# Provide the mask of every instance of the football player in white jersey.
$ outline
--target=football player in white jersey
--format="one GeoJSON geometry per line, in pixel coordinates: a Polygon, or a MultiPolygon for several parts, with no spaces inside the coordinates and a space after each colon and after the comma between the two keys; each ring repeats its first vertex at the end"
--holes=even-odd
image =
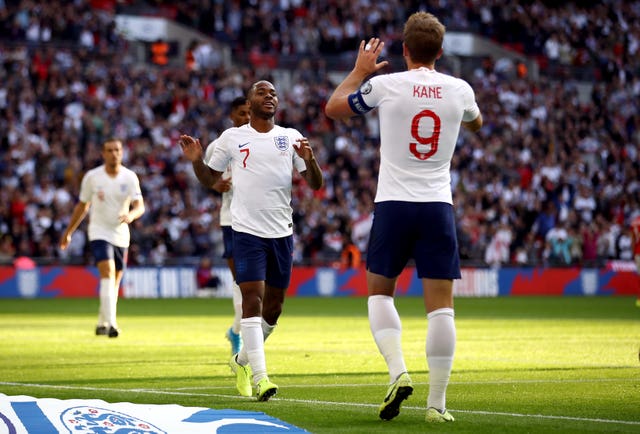
{"type": "MultiPolygon", "coordinates": [[[[230,206],[233,194],[232,176],[230,167],[224,173],[212,188],[222,194],[222,201],[219,218],[223,236],[224,251],[223,256],[227,261],[228,265],[233,277],[233,293],[232,298],[234,310],[234,319],[232,324],[226,332],[226,338],[230,341],[232,354],[236,354],[241,350],[242,344],[240,332],[240,323],[242,316],[242,297],[240,289],[236,282],[235,268],[232,254],[233,250],[232,237],[231,214],[230,206]]],[[[238,127],[247,124],[250,119],[250,113],[248,103],[245,97],[237,97],[231,103],[229,117],[233,123],[233,127],[238,127]]],[[[212,154],[214,147],[213,142],[205,149],[205,156],[204,160],[208,161],[212,154]]]]}
{"type": "Polygon", "coordinates": [[[231,358],[230,365],[236,376],[236,387],[242,396],[252,396],[251,379],[256,387],[256,396],[259,401],[266,401],[277,392],[278,386],[268,379],[264,347],[264,342],[273,331],[281,312],[286,290],[290,282],[292,265],[293,231],[291,200],[293,169],[297,170],[313,190],[322,188],[323,176],[308,140],[295,129],[281,127],[275,124],[274,116],[278,106],[278,97],[275,87],[268,81],[262,80],[253,84],[248,93],[251,120],[249,124],[224,131],[215,141],[212,155],[205,163],[199,140],[186,135],[181,136],[180,143],[185,156],[189,159],[200,182],[206,187],[212,187],[230,164],[233,176],[234,196],[231,205],[233,240],[233,254],[237,280],[242,292],[242,308],[241,333],[243,341],[242,350],[231,358]]]}
{"type": "Polygon", "coordinates": [[[117,139],[109,139],[103,143],[102,155],[104,164],[88,171],[82,179],[78,203],[75,206],[68,225],[58,245],[63,251],[69,244],[73,233],[89,211],[88,238],[100,277],[99,294],[100,303],[96,335],[107,335],[111,338],[117,337],[119,333],[116,317],[116,309],[119,287],[125,270],[130,239],[129,224],[144,214],[145,209],[138,177],[134,172],[122,165],[123,153],[122,142],[117,139]]]}
{"type": "Polygon", "coordinates": [[[461,125],[473,132],[482,128],[482,118],[472,89],[466,81],[435,71],[435,62],[441,56],[445,28],[435,16],[425,12],[417,12],[409,17],[404,27],[403,56],[407,65],[406,71],[367,78],[387,66],[388,61],[377,61],[385,44],[377,38],[361,41],[354,67],[332,94],[326,106],[326,115],[335,120],[364,114],[377,107],[379,112],[380,132],[380,165],[374,216],[367,257],[368,312],[370,327],[375,341],[388,366],[390,385],[378,414],[383,419],[388,420],[398,416],[401,404],[414,390],[406,367],[401,346],[401,321],[393,300],[397,279],[410,258],[414,258],[418,276],[422,280],[424,302],[428,320],[426,351],[430,379],[426,418],[427,422],[445,422],[455,420],[445,407],[445,396],[453,361],[456,338],[453,304],[453,279],[461,278],[450,181],[450,164],[461,125]]]}

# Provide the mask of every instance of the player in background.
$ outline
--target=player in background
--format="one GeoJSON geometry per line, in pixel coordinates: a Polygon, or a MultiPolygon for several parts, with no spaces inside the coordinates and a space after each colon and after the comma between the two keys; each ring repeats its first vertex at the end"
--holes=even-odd
{"type": "Polygon", "coordinates": [[[278,106],[278,94],[270,81],[262,80],[253,84],[248,93],[250,124],[225,130],[210,146],[214,146],[212,156],[205,162],[200,141],[184,134],[179,140],[184,154],[192,163],[195,174],[205,187],[212,187],[230,164],[233,176],[234,196],[231,205],[233,240],[233,251],[237,282],[242,292],[242,310],[241,331],[243,346],[240,352],[231,356],[230,365],[236,376],[236,387],[242,396],[252,396],[251,378],[256,386],[256,396],[259,401],[266,401],[277,392],[278,386],[269,380],[263,343],[274,330],[281,312],[292,269],[293,231],[291,196],[294,167],[313,190],[322,188],[323,177],[308,140],[296,130],[275,125],[274,117],[278,106]]]}
{"type": "MultiPolygon", "coordinates": [[[[633,251],[633,256],[636,266],[636,272],[640,281],[640,215],[637,215],[631,222],[630,226],[631,232],[633,251]]],[[[640,291],[637,296],[636,306],[640,308],[640,291]]]]}
{"type": "Polygon", "coordinates": [[[414,390],[406,367],[401,346],[401,321],[393,300],[398,277],[410,258],[414,258],[418,275],[422,282],[424,303],[428,321],[426,352],[430,378],[426,422],[446,422],[455,420],[445,407],[445,395],[452,367],[456,340],[453,303],[453,279],[461,278],[450,181],[450,164],[461,125],[473,132],[482,128],[482,118],[472,89],[466,81],[435,71],[435,62],[441,56],[445,28],[435,16],[419,11],[409,17],[404,28],[403,54],[407,67],[406,71],[367,78],[388,65],[387,61],[377,61],[385,44],[377,38],[361,42],[354,68],[338,86],[326,104],[326,115],[336,120],[364,114],[377,107],[379,112],[380,132],[380,165],[373,222],[367,257],[368,315],[372,335],[388,367],[391,383],[378,413],[382,419],[388,420],[398,416],[401,404],[414,390]]]}
{"type": "MultiPolygon", "coordinates": [[[[226,338],[230,341],[232,354],[236,354],[241,350],[242,344],[240,332],[240,323],[242,316],[242,297],[240,289],[236,282],[236,276],[234,262],[232,254],[233,250],[232,239],[231,214],[230,208],[233,192],[231,168],[229,166],[212,188],[222,194],[222,201],[219,218],[223,236],[224,249],[223,256],[226,260],[233,277],[233,293],[232,298],[234,310],[234,319],[232,324],[226,333],[226,338]]],[[[233,123],[233,127],[239,127],[248,123],[250,119],[250,115],[249,108],[246,97],[237,97],[231,103],[229,117],[233,123]]],[[[204,161],[208,161],[211,157],[214,147],[213,142],[206,148],[204,161]]]]}
{"type": "Polygon", "coordinates": [[[130,242],[129,224],[143,215],[145,209],[138,177],[133,171],[122,165],[123,153],[122,141],[112,138],[104,142],[102,152],[104,164],[88,171],[82,179],[78,202],[75,206],[67,228],[61,237],[59,246],[63,251],[68,247],[72,235],[89,211],[88,237],[90,246],[100,276],[99,291],[100,302],[98,320],[95,331],[96,335],[108,335],[111,339],[120,335],[116,317],[116,309],[120,284],[126,267],[128,249],[130,242]]]}

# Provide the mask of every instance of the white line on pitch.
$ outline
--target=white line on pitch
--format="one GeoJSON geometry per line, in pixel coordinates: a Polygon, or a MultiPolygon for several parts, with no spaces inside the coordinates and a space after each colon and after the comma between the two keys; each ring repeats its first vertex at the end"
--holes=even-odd
{"type": "MultiPolygon", "coordinates": [[[[581,383],[592,383],[615,382],[625,381],[626,382],[640,382],[640,379],[636,380],[628,378],[608,378],[604,379],[566,379],[558,380],[554,379],[522,380],[505,380],[495,381],[491,380],[483,381],[454,381],[449,383],[449,385],[466,385],[483,384],[481,385],[494,384],[498,385],[505,384],[533,384],[548,383],[552,384],[581,383]]],[[[335,384],[324,383],[320,384],[315,384],[313,388],[346,387],[388,387],[389,383],[345,383],[335,384]]],[[[198,386],[194,387],[167,388],[164,390],[199,390],[226,389],[228,386],[198,386]]],[[[286,388],[305,388],[310,386],[304,384],[287,384],[286,388]]],[[[428,385],[428,382],[419,382],[413,381],[413,385],[428,385]]],[[[276,378],[277,374],[272,376],[276,378]]]]}
{"type": "MultiPolygon", "coordinates": [[[[84,386],[52,385],[26,383],[0,382],[0,385],[34,387],[52,389],[78,390],[101,391],[147,393],[161,395],[215,397],[229,399],[238,399],[247,400],[248,398],[234,395],[220,394],[190,393],[176,391],[172,391],[149,389],[130,389],[108,388],[99,388],[84,386]]],[[[640,425],[640,421],[631,421],[593,418],[532,414],[527,414],[503,412],[497,412],[478,410],[462,410],[450,409],[451,411],[462,413],[526,418],[560,420],[566,420],[612,424],[635,425],[640,425]]],[[[295,399],[279,398],[272,398],[272,400],[285,402],[311,404],[316,405],[361,407],[378,408],[379,404],[358,403],[295,399]]],[[[406,410],[424,410],[424,407],[408,406],[402,406],[406,410]]]]}

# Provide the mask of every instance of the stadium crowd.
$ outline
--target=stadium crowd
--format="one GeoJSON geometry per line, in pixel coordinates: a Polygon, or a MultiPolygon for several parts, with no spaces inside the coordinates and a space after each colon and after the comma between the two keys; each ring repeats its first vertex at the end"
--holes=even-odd
{"type": "Polygon", "coordinates": [[[136,63],[114,27],[115,11],[159,10],[232,47],[236,59],[252,51],[277,57],[294,54],[300,60],[292,72],[292,85],[283,89],[272,76],[281,98],[276,123],[297,128],[311,140],[325,176],[325,188],[314,193],[302,183],[294,189],[295,263],[313,264],[337,263],[348,246],[354,245],[365,255],[375,191],[378,157],[376,117],[356,118],[347,123],[332,123],[322,109],[334,86],[322,57],[352,51],[359,40],[375,34],[387,42],[389,57],[399,51],[403,23],[408,13],[422,6],[440,17],[450,29],[477,32],[536,58],[542,71],[537,79],[504,59],[484,59],[465,78],[473,87],[486,124],[477,136],[462,132],[451,169],[462,259],[475,264],[596,264],[608,259],[632,259],[628,222],[640,212],[640,2],[611,0],[588,6],[573,1],[557,5],[539,0],[515,2],[501,0],[350,2],[303,1],[225,2],[184,1],[167,8],[163,2],[57,2],[0,0],[0,201],[0,261],[27,256],[61,262],[85,262],[88,251],[84,231],[78,230],[65,253],[56,248],[85,171],[101,163],[100,148],[105,139],[116,136],[126,142],[125,164],[139,175],[148,212],[133,224],[129,265],[190,261],[205,256],[220,260],[222,238],[217,218],[220,196],[199,186],[177,143],[179,133],[194,135],[207,144],[230,125],[225,113],[231,100],[245,92],[246,85],[271,74],[267,68],[245,63],[162,67],[136,63]],[[586,85],[575,79],[576,67],[592,73],[586,85]]]}

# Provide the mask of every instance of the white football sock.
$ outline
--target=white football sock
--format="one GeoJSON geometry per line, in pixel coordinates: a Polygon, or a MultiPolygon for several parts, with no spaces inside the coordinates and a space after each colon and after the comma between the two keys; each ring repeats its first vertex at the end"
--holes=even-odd
{"type": "Polygon", "coordinates": [[[232,297],[234,309],[234,318],[233,323],[231,327],[233,332],[237,334],[241,331],[240,322],[242,318],[242,296],[240,288],[234,280],[232,284],[233,295],[232,297]]]}
{"type": "Polygon", "coordinates": [[[117,291],[114,298],[115,278],[111,277],[112,278],[100,278],[99,293],[100,303],[98,319],[98,323],[102,325],[110,325],[116,327],[116,313],[117,291]]]}
{"type": "Polygon", "coordinates": [[[456,342],[456,332],[454,318],[454,310],[451,308],[442,308],[432,311],[427,315],[428,321],[428,328],[426,342],[426,353],[429,370],[429,393],[427,401],[427,407],[432,407],[441,410],[445,410],[446,396],[446,392],[452,368],[456,342]]]}
{"type": "Polygon", "coordinates": [[[368,315],[371,331],[378,348],[384,358],[388,368],[390,379],[390,383],[394,382],[401,374],[407,371],[401,346],[401,336],[402,330],[400,318],[394,303],[393,297],[382,295],[376,295],[368,297],[368,315]]]}
{"type": "Polygon", "coordinates": [[[261,327],[263,332],[264,341],[266,341],[268,337],[272,334],[274,330],[277,325],[277,323],[273,325],[269,325],[262,317],[261,327]]]}
{"type": "Polygon", "coordinates": [[[266,361],[264,350],[264,337],[261,325],[262,321],[262,317],[251,317],[241,319],[241,331],[244,345],[237,358],[238,364],[245,365],[247,361],[251,367],[255,384],[263,378],[267,376],[266,361]]]}

